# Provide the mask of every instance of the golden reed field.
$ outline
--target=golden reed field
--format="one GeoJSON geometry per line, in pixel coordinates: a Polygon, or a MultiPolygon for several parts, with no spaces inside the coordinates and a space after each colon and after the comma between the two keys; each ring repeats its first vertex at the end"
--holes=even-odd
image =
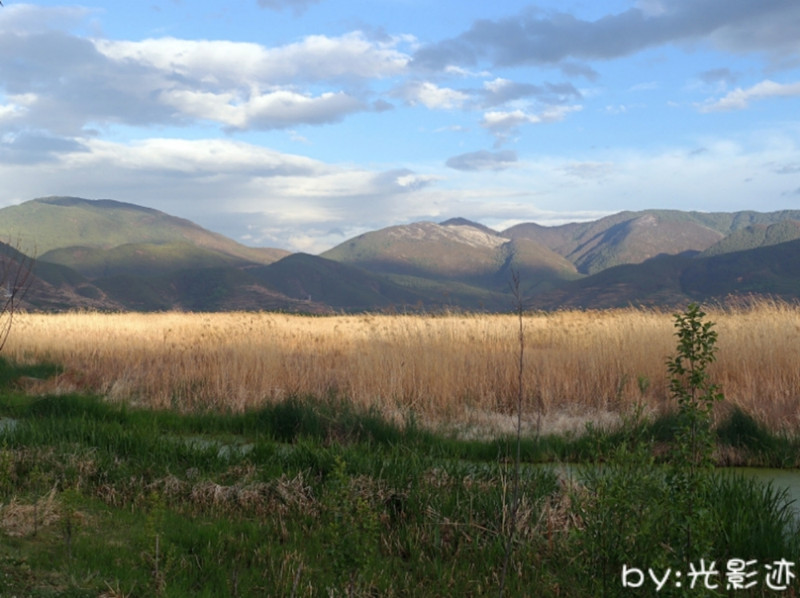
{"type": "MultiPolygon", "coordinates": [[[[243,410],[293,395],[338,396],[397,417],[413,411],[420,422],[453,426],[462,431],[493,432],[509,430],[516,407],[520,326],[516,315],[349,315],[316,317],[269,313],[17,314],[3,355],[19,362],[51,361],[63,365],[64,372],[51,381],[26,380],[25,385],[33,392],[86,391],[139,405],[184,410],[243,410]]],[[[541,411],[542,432],[581,428],[586,420],[608,422],[639,401],[656,411],[670,407],[665,360],[675,352],[674,321],[670,311],[626,309],[603,311],[573,311],[524,315],[524,417],[529,428],[541,411]]],[[[731,404],[738,404],[774,429],[800,429],[800,307],[764,300],[739,308],[706,309],[719,334],[718,359],[710,371],[731,404]]]]}

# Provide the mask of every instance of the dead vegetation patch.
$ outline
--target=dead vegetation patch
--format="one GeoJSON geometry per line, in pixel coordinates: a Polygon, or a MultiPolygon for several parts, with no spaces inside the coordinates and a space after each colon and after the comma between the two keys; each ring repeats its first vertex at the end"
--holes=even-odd
{"type": "Polygon", "coordinates": [[[0,505],[0,528],[8,537],[27,537],[35,534],[41,529],[52,525],[61,520],[62,510],[57,497],[55,486],[44,496],[32,503],[24,502],[14,496],[7,504],[0,505]]]}

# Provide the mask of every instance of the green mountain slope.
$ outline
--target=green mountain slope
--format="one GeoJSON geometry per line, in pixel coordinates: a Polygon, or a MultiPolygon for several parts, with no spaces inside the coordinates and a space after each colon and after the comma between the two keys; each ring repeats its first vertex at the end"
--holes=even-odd
{"type": "Polygon", "coordinates": [[[19,240],[19,247],[27,253],[42,256],[54,250],[75,247],[107,250],[124,245],[183,243],[228,255],[242,260],[266,264],[286,255],[286,251],[249,248],[223,236],[206,230],[190,221],[172,216],[153,209],[111,200],[89,200],[71,197],[49,197],[31,200],[21,204],[0,209],[0,239],[19,240]]]}
{"type": "Polygon", "coordinates": [[[241,258],[217,250],[195,245],[184,241],[157,243],[129,243],[106,249],[95,247],[80,247],[74,246],[51,250],[38,257],[40,261],[54,263],[70,267],[88,278],[93,279],[114,275],[160,275],[192,268],[231,267],[249,263],[241,258]]]}

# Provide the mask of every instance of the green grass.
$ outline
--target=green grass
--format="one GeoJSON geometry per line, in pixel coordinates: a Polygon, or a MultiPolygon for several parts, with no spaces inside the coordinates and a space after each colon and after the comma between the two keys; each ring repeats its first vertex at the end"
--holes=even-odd
{"type": "MultiPolygon", "coordinates": [[[[15,380],[24,375],[41,377],[58,371],[54,366],[16,366],[0,360],[0,416],[17,422],[0,430],[0,596],[474,596],[497,595],[509,522],[512,440],[464,441],[420,428],[412,418],[397,425],[370,411],[360,411],[341,397],[298,397],[242,414],[206,413],[188,414],[137,409],[84,395],[29,397],[16,390],[15,380]]],[[[630,421],[621,431],[592,430],[579,437],[550,437],[522,441],[521,503],[505,596],[587,596],[604,589],[607,595],[626,595],[619,586],[619,567],[635,548],[654,565],[669,563],[669,536],[662,536],[665,504],[652,496],[666,487],[660,467],[651,467],[653,438],[670,428],[666,423],[630,421]],[[565,483],[554,470],[531,463],[570,460],[598,463],[597,476],[581,484],[565,483]],[[608,530],[617,531],[620,540],[612,542],[608,530]]],[[[800,557],[786,496],[754,482],[721,477],[711,487],[719,540],[711,556],[800,557]]],[[[769,446],[742,414],[724,432],[738,446],[769,446]]]]}

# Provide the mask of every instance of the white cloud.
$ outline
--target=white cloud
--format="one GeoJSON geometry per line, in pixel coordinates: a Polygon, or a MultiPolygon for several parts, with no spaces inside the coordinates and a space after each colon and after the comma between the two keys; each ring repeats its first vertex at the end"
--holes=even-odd
{"type": "Polygon", "coordinates": [[[291,127],[300,124],[318,124],[335,122],[352,113],[367,109],[367,103],[344,91],[334,89],[313,94],[297,87],[304,82],[309,84],[339,81],[372,80],[396,76],[404,71],[409,58],[395,47],[406,38],[390,38],[386,41],[371,41],[358,31],[338,37],[319,35],[309,36],[298,42],[270,49],[256,43],[165,38],[137,41],[94,40],[94,44],[101,55],[118,65],[138,66],[148,78],[140,77],[139,85],[150,91],[156,102],[174,108],[171,118],[193,118],[216,122],[235,129],[265,129],[291,127]]]}
{"type": "Polygon", "coordinates": [[[243,99],[231,92],[223,93],[202,92],[189,90],[172,90],[161,95],[161,99],[166,103],[180,110],[182,114],[205,120],[218,122],[234,129],[270,129],[291,127],[299,123],[310,124],[330,123],[340,120],[348,114],[364,109],[364,105],[359,100],[341,92],[329,92],[313,97],[287,90],[279,90],[261,94],[256,90],[252,90],[250,97],[243,99]]]}
{"type": "Polygon", "coordinates": [[[513,85],[513,81],[503,78],[498,77],[490,81],[485,81],[483,85],[485,89],[493,93],[498,93],[509,87],[513,85]]]}
{"type": "MultiPolygon", "coordinates": [[[[119,124],[134,126],[188,126],[198,119],[232,129],[268,129],[336,122],[353,113],[383,105],[370,98],[372,82],[404,74],[408,58],[397,47],[408,42],[406,37],[387,37],[375,42],[358,31],[337,37],[319,35],[307,37],[295,43],[272,48],[249,42],[194,40],[166,38],[131,41],[86,38],[53,29],[29,31],[13,29],[3,33],[0,61],[0,103],[3,120],[16,119],[15,126],[44,130],[56,135],[83,136],[94,133],[87,129],[119,124]]],[[[6,29],[26,14],[45,16],[55,14],[44,10],[15,12],[18,18],[9,18],[7,9],[0,12],[0,29],[6,29]]]]}
{"type": "Polygon", "coordinates": [[[329,169],[322,163],[302,156],[283,153],[245,143],[218,139],[195,140],[160,138],[153,138],[127,144],[92,139],[86,143],[92,152],[66,155],[62,160],[65,167],[84,168],[88,171],[102,165],[108,168],[123,171],[157,171],[158,176],[170,175],[177,176],[205,173],[226,176],[295,176],[300,175],[317,176],[329,169]]]}
{"type": "Polygon", "coordinates": [[[520,109],[510,111],[490,111],[485,113],[481,124],[488,129],[495,131],[503,131],[517,127],[523,124],[529,124],[539,122],[539,118],[520,109]]]}
{"type": "Polygon", "coordinates": [[[498,140],[503,140],[523,125],[529,124],[550,123],[563,120],[570,113],[582,110],[582,105],[553,105],[537,113],[530,112],[520,109],[505,111],[488,111],[484,115],[481,125],[496,136],[498,140]]]}
{"type": "Polygon", "coordinates": [[[6,123],[23,117],[27,112],[29,107],[37,102],[37,98],[36,94],[30,93],[24,94],[12,94],[7,96],[8,104],[0,104],[0,124],[6,123]]]}
{"type": "Polygon", "coordinates": [[[20,106],[13,104],[9,104],[7,105],[0,105],[0,124],[4,121],[9,121],[14,119],[18,117],[24,111],[20,106]]]}
{"type": "Polygon", "coordinates": [[[461,91],[449,88],[440,87],[433,83],[429,82],[422,82],[409,85],[404,88],[401,93],[402,97],[412,105],[420,103],[431,109],[455,109],[460,108],[469,100],[469,95],[461,91]]]}
{"type": "Polygon", "coordinates": [[[737,88],[718,100],[711,100],[697,106],[701,112],[709,112],[735,110],[740,110],[748,107],[751,101],[760,100],[777,97],[793,97],[800,96],[800,82],[785,84],[778,83],[770,80],[766,80],[746,89],[737,88]]]}
{"type": "Polygon", "coordinates": [[[352,32],[342,36],[311,35],[298,42],[274,48],[268,48],[256,43],[165,38],[129,41],[96,40],[95,45],[102,54],[118,62],[130,61],[155,68],[165,73],[176,74],[206,85],[216,86],[295,83],[299,81],[328,81],[340,79],[369,79],[396,76],[404,71],[409,60],[407,55],[396,49],[402,38],[393,38],[386,42],[371,41],[360,32],[352,32]]]}

